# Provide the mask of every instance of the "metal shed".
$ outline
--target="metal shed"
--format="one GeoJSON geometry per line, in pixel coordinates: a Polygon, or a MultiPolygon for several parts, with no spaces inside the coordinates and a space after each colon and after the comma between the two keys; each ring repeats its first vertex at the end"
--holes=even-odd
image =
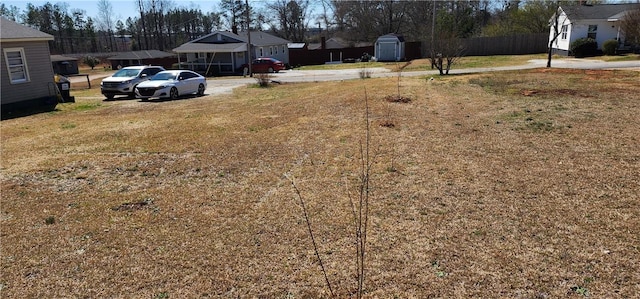
{"type": "Polygon", "coordinates": [[[405,59],[405,40],[403,36],[398,34],[388,34],[379,37],[375,43],[375,56],[378,61],[400,61],[405,59]]]}

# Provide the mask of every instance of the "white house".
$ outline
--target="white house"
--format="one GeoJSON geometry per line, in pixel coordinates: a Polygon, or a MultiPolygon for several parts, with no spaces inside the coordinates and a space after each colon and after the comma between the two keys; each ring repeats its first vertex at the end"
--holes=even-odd
{"type": "Polygon", "coordinates": [[[553,41],[555,30],[553,25],[555,21],[556,15],[552,16],[549,40],[553,53],[564,55],[570,55],[569,51],[571,43],[576,40],[582,38],[591,38],[595,39],[600,50],[605,41],[612,39],[617,39],[621,48],[625,43],[624,36],[624,32],[621,31],[619,24],[624,15],[631,10],[640,8],[640,4],[612,4],[590,5],[581,5],[563,6],[558,9],[559,16],[558,21],[559,36],[553,41]]]}
{"type": "Polygon", "coordinates": [[[261,31],[251,31],[250,36],[245,32],[241,32],[237,34],[226,31],[217,31],[181,45],[172,51],[178,53],[179,64],[189,69],[204,72],[208,74],[227,74],[235,72],[252,59],[260,57],[269,57],[277,59],[289,65],[289,53],[287,45],[291,42],[289,41],[261,31]],[[251,59],[247,58],[248,49],[251,54],[251,59]],[[249,38],[252,46],[248,48],[249,38]]]}

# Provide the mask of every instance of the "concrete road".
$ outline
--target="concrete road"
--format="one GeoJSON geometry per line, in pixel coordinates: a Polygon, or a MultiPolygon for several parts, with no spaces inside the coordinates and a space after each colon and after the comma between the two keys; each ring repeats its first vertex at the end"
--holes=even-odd
{"type": "MultiPolygon", "coordinates": [[[[342,70],[285,70],[278,73],[272,74],[273,80],[284,83],[305,82],[336,81],[358,79],[363,69],[346,69],[342,70]]],[[[559,68],[590,69],[627,69],[640,70],[640,61],[608,62],[597,60],[565,58],[552,60],[552,68],[559,68]]],[[[458,69],[455,68],[450,70],[450,74],[463,74],[480,73],[498,71],[521,70],[546,67],[547,59],[537,59],[535,60],[530,60],[528,64],[513,66],[458,69]]],[[[255,83],[257,79],[249,78],[215,79],[208,80],[207,94],[218,94],[231,92],[233,88],[249,84],[255,83]]],[[[378,67],[379,68],[368,68],[367,71],[371,72],[371,77],[377,78],[388,77],[397,77],[398,73],[387,69],[378,67]]],[[[401,77],[418,76],[438,75],[438,70],[422,71],[402,72],[401,77]]]]}
{"type": "MultiPolygon", "coordinates": [[[[328,70],[285,70],[278,73],[272,74],[272,80],[284,83],[305,82],[337,81],[359,79],[363,69],[356,68],[354,69],[328,70]]],[[[559,68],[592,69],[627,69],[640,70],[640,61],[607,62],[599,60],[585,59],[564,58],[552,60],[552,68],[559,68]]],[[[256,79],[249,77],[226,77],[224,78],[211,78],[207,80],[208,86],[205,93],[208,95],[227,94],[232,92],[234,88],[250,84],[256,83],[256,79]]],[[[524,65],[497,67],[458,69],[454,68],[450,70],[450,74],[463,74],[480,73],[497,71],[520,70],[546,67],[546,59],[535,59],[524,65]]],[[[397,77],[398,73],[389,70],[385,68],[378,67],[365,69],[375,78],[390,77],[397,77]]],[[[426,71],[420,71],[402,72],[401,77],[438,75],[438,70],[430,70],[426,71]]],[[[92,80],[109,76],[111,72],[97,75],[91,75],[92,80]]],[[[79,80],[87,80],[83,77],[72,77],[71,82],[79,80]]]]}

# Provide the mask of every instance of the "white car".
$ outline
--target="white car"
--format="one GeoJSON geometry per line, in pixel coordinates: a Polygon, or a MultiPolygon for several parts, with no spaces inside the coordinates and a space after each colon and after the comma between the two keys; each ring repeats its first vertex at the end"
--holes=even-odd
{"type": "Polygon", "coordinates": [[[206,78],[195,72],[187,70],[166,70],[158,73],[148,80],[137,85],[135,89],[136,97],[144,100],[152,98],[168,98],[173,100],[183,95],[192,94],[196,94],[200,96],[204,95],[207,83],[206,78]]]}
{"type": "Polygon", "coordinates": [[[140,83],[147,80],[159,72],[166,70],[160,66],[130,66],[121,69],[111,76],[103,79],[101,83],[101,92],[109,100],[113,99],[115,95],[125,95],[131,97],[135,96],[134,88],[140,83]]]}

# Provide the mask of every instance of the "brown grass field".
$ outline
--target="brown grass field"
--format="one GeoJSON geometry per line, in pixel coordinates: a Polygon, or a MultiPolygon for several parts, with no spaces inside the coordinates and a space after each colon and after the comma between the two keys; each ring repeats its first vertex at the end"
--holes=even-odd
{"type": "Polygon", "coordinates": [[[640,71],[539,70],[457,76],[429,80],[417,77],[401,78],[400,95],[412,101],[392,104],[384,99],[398,94],[398,78],[276,85],[267,89],[250,86],[236,89],[234,94],[160,102],[110,101],[79,97],[76,103],[59,105],[58,111],[1,121],[1,298],[325,298],[330,296],[313,251],[299,201],[287,176],[294,178],[306,204],[325,267],[338,298],[350,298],[356,287],[354,228],[349,198],[357,196],[361,146],[366,132],[365,94],[369,104],[372,157],[370,219],[366,260],[365,294],[367,298],[637,298],[640,288],[640,71]]]}

